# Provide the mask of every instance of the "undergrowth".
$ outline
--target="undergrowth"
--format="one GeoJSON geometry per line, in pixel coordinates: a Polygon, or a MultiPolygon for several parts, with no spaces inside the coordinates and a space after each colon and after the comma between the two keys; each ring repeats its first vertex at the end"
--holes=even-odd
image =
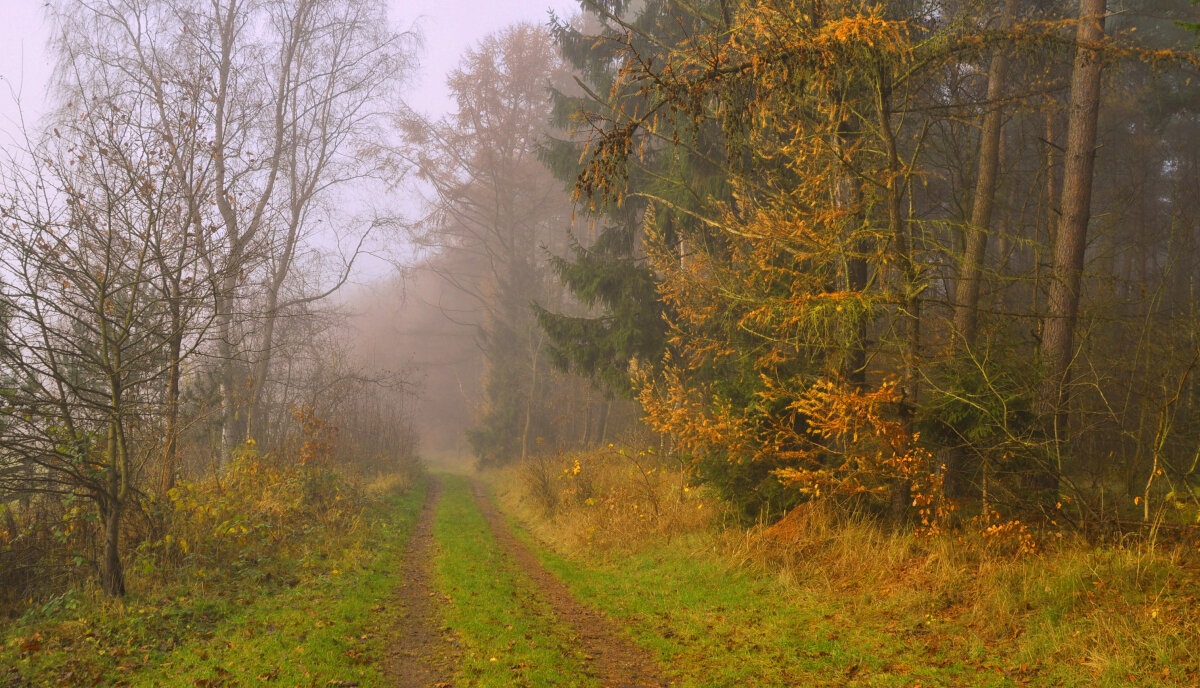
{"type": "MultiPolygon", "coordinates": [[[[222,474],[201,482],[184,482],[171,490],[158,515],[166,526],[163,534],[138,546],[133,568],[149,578],[170,579],[203,579],[211,577],[251,577],[257,584],[290,583],[295,576],[322,566],[323,551],[313,547],[313,539],[331,533],[356,533],[370,498],[363,484],[341,471],[323,466],[285,463],[258,455],[251,443],[222,474]]],[[[395,480],[408,481],[408,476],[395,476],[391,487],[396,488],[395,480]]]]}
{"type": "Polygon", "coordinates": [[[288,465],[260,457],[250,448],[216,479],[178,485],[153,515],[162,525],[159,535],[140,544],[127,565],[130,594],[118,601],[105,596],[92,584],[81,584],[28,607],[21,616],[0,627],[0,683],[43,685],[161,685],[185,680],[186,685],[214,686],[290,677],[289,685],[298,685],[325,671],[335,681],[348,674],[367,676],[373,636],[354,629],[371,622],[366,610],[394,584],[389,573],[420,506],[422,489],[413,489],[411,474],[387,476],[368,484],[328,467],[288,465]],[[287,657],[262,643],[289,643],[287,657]]]}
{"type": "Polygon", "coordinates": [[[606,448],[549,456],[537,456],[499,473],[497,477],[509,507],[527,515],[526,522],[552,526],[553,534],[547,533],[555,542],[572,550],[626,549],[656,538],[667,538],[706,527],[717,513],[717,503],[689,484],[680,467],[651,448],[618,447],[610,444],[606,448]]]}
{"type": "Polygon", "coordinates": [[[546,546],[539,554],[580,596],[626,620],[639,641],[659,649],[665,666],[689,666],[681,685],[722,685],[722,681],[826,685],[948,685],[1194,686],[1200,682],[1200,632],[1193,619],[1200,592],[1200,563],[1194,550],[1135,539],[1099,546],[1072,535],[1052,534],[1031,545],[1029,530],[1012,529],[1009,537],[982,529],[932,534],[893,533],[869,519],[816,501],[800,506],[778,523],[746,529],[718,517],[719,505],[687,486],[680,470],[660,461],[649,483],[644,470],[621,463],[636,450],[604,449],[553,458],[510,470],[497,478],[504,505],[546,546]],[[659,503],[658,519],[646,514],[648,500],[659,503]]]}

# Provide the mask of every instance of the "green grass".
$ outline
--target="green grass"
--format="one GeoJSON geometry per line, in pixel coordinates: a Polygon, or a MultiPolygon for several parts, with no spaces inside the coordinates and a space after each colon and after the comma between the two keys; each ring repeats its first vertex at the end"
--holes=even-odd
{"type": "Polygon", "coordinates": [[[586,603],[605,612],[640,644],[656,651],[658,661],[679,687],[744,685],[861,686],[948,686],[1192,687],[1200,685],[1200,628],[1195,624],[1200,577],[1195,551],[1136,542],[1101,548],[1078,537],[1044,534],[1040,552],[1018,554],[1014,542],[1000,534],[964,530],[939,534],[893,533],[817,504],[766,530],[720,525],[720,504],[703,491],[677,490],[684,477],[664,463],[654,483],[629,468],[625,453],[599,449],[521,466],[492,475],[500,501],[535,554],[586,603]]]}
{"type": "Polygon", "coordinates": [[[319,562],[319,571],[295,570],[296,579],[275,584],[252,580],[210,582],[134,594],[122,601],[80,600],[71,595],[8,629],[0,655],[0,667],[15,667],[8,675],[0,668],[0,682],[19,676],[35,685],[256,685],[267,681],[286,686],[320,686],[354,683],[364,687],[385,685],[378,665],[392,611],[385,603],[395,585],[402,552],[425,496],[423,481],[402,496],[388,497],[368,511],[369,525],[353,538],[328,533],[314,544],[309,563],[319,562]]]}
{"type": "MultiPolygon", "coordinates": [[[[1167,643],[1158,661],[1131,661],[1135,653],[1124,648],[1096,647],[1104,662],[1065,649],[1062,640],[1093,634],[1099,646],[1114,635],[1098,624],[1078,597],[1048,599],[1079,589],[1078,575],[1067,571],[1059,584],[1049,584],[1043,607],[1023,611],[1022,630],[1003,638],[958,607],[916,593],[882,594],[856,590],[853,580],[843,587],[801,580],[786,581],[757,565],[734,565],[717,538],[703,531],[668,541],[651,541],[635,552],[614,556],[600,552],[559,554],[515,525],[546,567],[563,579],[582,600],[608,612],[641,644],[656,651],[662,664],[680,688],[721,687],[734,685],[875,686],[1001,686],[1044,685],[1089,687],[1187,685],[1191,675],[1181,662],[1179,643],[1167,643]]],[[[1110,613],[1106,625],[1126,623],[1110,613]]]]}
{"type": "Polygon", "coordinates": [[[438,550],[434,563],[435,583],[441,593],[446,624],[455,630],[463,652],[455,685],[464,688],[472,686],[500,687],[599,686],[598,682],[585,675],[581,650],[573,645],[570,631],[558,622],[549,606],[538,595],[531,582],[502,551],[474,501],[469,483],[462,477],[446,475],[444,494],[435,517],[434,529],[438,550]]]}
{"type": "Polygon", "coordinates": [[[877,615],[797,590],[747,567],[734,567],[712,551],[706,537],[693,535],[618,558],[569,559],[534,545],[541,561],[581,597],[624,623],[632,638],[655,651],[679,687],[747,685],[866,686],[1016,686],[997,670],[972,661],[967,647],[945,649],[929,642],[930,630],[926,619],[910,625],[897,618],[891,625],[863,624],[863,614],[877,615]]]}

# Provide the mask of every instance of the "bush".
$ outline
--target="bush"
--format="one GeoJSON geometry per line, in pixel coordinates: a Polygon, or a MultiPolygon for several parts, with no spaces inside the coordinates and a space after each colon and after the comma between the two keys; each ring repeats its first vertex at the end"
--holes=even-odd
{"type": "Polygon", "coordinates": [[[311,539],[317,532],[353,533],[366,505],[365,492],[345,475],[320,462],[307,465],[286,464],[260,455],[249,441],[224,474],[201,482],[183,482],[169,492],[167,504],[160,505],[164,534],[139,546],[137,564],[144,571],[159,571],[166,577],[178,571],[203,578],[220,572],[233,573],[254,568],[259,576],[273,575],[287,559],[301,557],[311,548],[311,539]]]}
{"type": "Polygon", "coordinates": [[[0,504],[0,618],[18,613],[32,602],[54,597],[73,585],[81,584],[92,577],[99,544],[98,518],[94,510],[81,497],[45,494],[41,495],[25,495],[22,499],[0,504]]]}

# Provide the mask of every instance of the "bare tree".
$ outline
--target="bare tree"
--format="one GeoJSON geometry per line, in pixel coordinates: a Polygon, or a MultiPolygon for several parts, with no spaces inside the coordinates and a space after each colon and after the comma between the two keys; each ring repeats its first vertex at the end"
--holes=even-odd
{"type": "Polygon", "coordinates": [[[11,163],[0,201],[5,231],[0,233],[0,267],[6,278],[0,293],[7,321],[0,354],[5,390],[0,429],[1,463],[21,466],[19,491],[80,496],[95,503],[103,535],[98,574],[104,591],[117,597],[125,592],[120,545],[122,515],[138,489],[140,461],[154,410],[160,406],[162,381],[179,355],[163,355],[165,341],[177,339],[155,256],[163,238],[176,232],[181,213],[173,174],[139,138],[141,133],[126,112],[109,102],[95,98],[28,152],[29,166],[11,163]]]}
{"type": "MultiPolygon", "coordinates": [[[[277,318],[298,307],[321,299],[343,284],[373,222],[356,216],[353,199],[338,198],[352,182],[361,186],[380,179],[388,168],[382,158],[388,133],[380,114],[393,108],[394,88],[407,70],[407,37],[389,30],[382,0],[213,0],[204,4],[174,0],[99,0],[58,5],[61,28],[60,53],[86,75],[84,65],[113,74],[123,99],[148,104],[141,125],[156,133],[181,181],[198,250],[203,256],[212,291],[216,330],[211,352],[218,368],[222,398],[222,458],[253,431],[254,416],[261,415],[274,354],[277,318]],[[294,280],[299,257],[325,252],[330,228],[335,226],[340,247],[324,276],[294,280]]],[[[64,90],[69,96],[79,86],[67,79],[64,90]]]]}

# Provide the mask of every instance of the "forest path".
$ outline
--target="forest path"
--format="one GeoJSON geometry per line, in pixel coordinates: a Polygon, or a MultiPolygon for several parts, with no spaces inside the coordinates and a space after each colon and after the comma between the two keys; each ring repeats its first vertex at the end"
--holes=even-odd
{"type": "Polygon", "coordinates": [[[474,479],[471,484],[477,506],[487,522],[493,535],[504,551],[533,582],[540,594],[549,604],[559,621],[572,632],[571,645],[581,649],[587,664],[589,674],[598,679],[605,688],[659,688],[669,685],[662,677],[650,653],[630,640],[602,613],[581,603],[570,591],[564,583],[543,567],[536,557],[516,536],[492,503],[483,484],[474,479]]]}
{"type": "Polygon", "coordinates": [[[435,542],[433,532],[434,514],[443,492],[442,480],[431,475],[424,504],[406,550],[394,602],[400,611],[393,627],[395,642],[390,648],[385,666],[385,673],[390,684],[402,688],[449,688],[457,662],[455,648],[446,637],[434,599],[436,593],[432,584],[432,564],[435,542]]]}

